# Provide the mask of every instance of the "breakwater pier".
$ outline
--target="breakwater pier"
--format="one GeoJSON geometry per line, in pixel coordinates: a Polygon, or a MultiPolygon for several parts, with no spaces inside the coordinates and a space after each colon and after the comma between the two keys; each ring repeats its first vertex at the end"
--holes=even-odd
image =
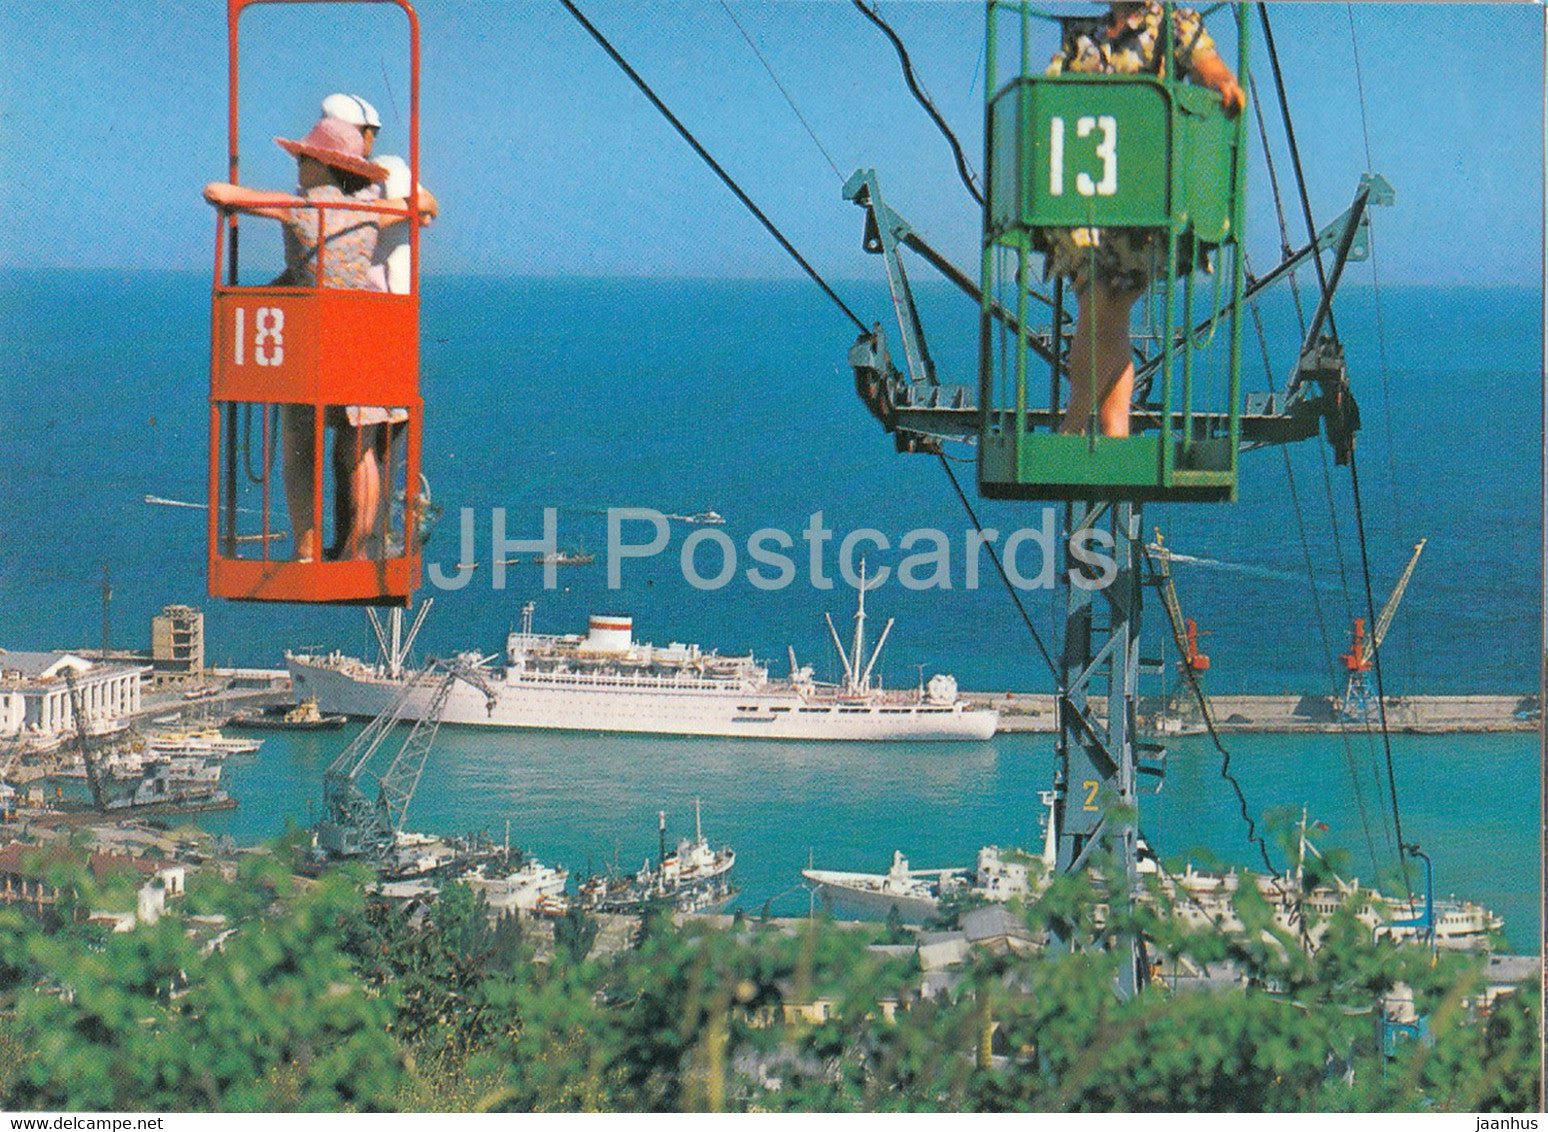
{"type": "MultiPolygon", "coordinates": [[[[1534,731],[1540,727],[1540,703],[1537,695],[1481,694],[1388,697],[1384,708],[1389,729],[1405,733],[1428,734],[1534,731]]],[[[1210,696],[1217,729],[1222,732],[1249,733],[1321,733],[1380,726],[1374,708],[1369,723],[1342,718],[1334,696],[1305,694],[1271,695],[1238,694],[1210,696]]],[[[1000,733],[1056,732],[1055,697],[1048,693],[1022,693],[966,693],[972,701],[1000,709],[1000,733]]],[[[1139,706],[1141,725],[1161,733],[1186,734],[1203,728],[1196,705],[1142,697],[1139,706]]]]}

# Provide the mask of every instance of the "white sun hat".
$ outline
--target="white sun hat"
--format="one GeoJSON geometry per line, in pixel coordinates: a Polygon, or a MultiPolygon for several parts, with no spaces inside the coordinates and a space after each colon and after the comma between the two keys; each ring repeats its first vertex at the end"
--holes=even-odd
{"type": "Polygon", "coordinates": [[[380,128],[381,122],[376,110],[370,103],[356,95],[336,93],[328,96],[321,102],[321,116],[336,118],[359,128],[369,127],[380,128]]]}

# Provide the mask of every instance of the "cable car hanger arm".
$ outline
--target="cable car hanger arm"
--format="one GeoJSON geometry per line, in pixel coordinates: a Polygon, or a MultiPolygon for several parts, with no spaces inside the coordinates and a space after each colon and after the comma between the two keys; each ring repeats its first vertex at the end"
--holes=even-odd
{"type": "MultiPolygon", "coordinates": [[[[1360,261],[1367,258],[1369,219],[1365,211],[1369,205],[1391,205],[1394,199],[1394,190],[1380,174],[1362,174],[1354,201],[1348,209],[1319,233],[1316,240],[1289,254],[1270,272],[1250,282],[1243,294],[1243,302],[1250,301],[1267,288],[1283,279],[1314,254],[1329,249],[1339,249],[1328,290],[1324,295],[1318,311],[1324,315],[1346,261],[1360,261]]],[[[1158,356],[1144,361],[1136,370],[1137,401],[1148,396],[1153,376],[1162,361],[1158,356]]],[[[1195,325],[1187,334],[1196,335],[1207,332],[1234,309],[1234,304],[1227,303],[1217,312],[1195,325]]],[[[1315,335],[1309,333],[1303,351],[1315,340],[1315,335]]],[[[1186,339],[1183,333],[1175,339],[1180,344],[1186,339]]],[[[1321,319],[1314,319],[1313,327],[1320,327],[1321,319]]]]}

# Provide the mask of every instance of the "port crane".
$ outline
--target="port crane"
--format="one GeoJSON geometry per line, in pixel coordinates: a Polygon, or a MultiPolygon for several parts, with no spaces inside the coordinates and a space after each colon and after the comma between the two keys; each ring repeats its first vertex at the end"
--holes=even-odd
{"type": "Polygon", "coordinates": [[[1199,632],[1195,619],[1184,617],[1174,578],[1170,570],[1172,551],[1165,544],[1161,531],[1156,529],[1153,542],[1144,548],[1151,570],[1150,584],[1158,590],[1166,612],[1171,635],[1179,656],[1177,668],[1182,684],[1168,702],[1167,708],[1181,716],[1183,711],[1183,695],[1185,688],[1193,693],[1206,729],[1214,731],[1213,707],[1202,689],[1201,676],[1210,668],[1210,659],[1198,647],[1199,632]]]}
{"type": "Polygon", "coordinates": [[[108,809],[101,771],[90,736],[84,699],[72,668],[64,667],[63,672],[68,691],[79,751],[83,762],[88,787],[94,807],[100,812],[106,813],[108,809]]]}
{"type": "Polygon", "coordinates": [[[1340,657],[1349,674],[1345,692],[1339,706],[1341,717],[1353,722],[1367,722],[1379,715],[1379,705],[1366,677],[1373,667],[1375,656],[1386,636],[1427,540],[1423,539],[1415,545],[1413,553],[1367,639],[1365,618],[1356,618],[1353,623],[1351,649],[1340,657]]]}
{"type": "Polygon", "coordinates": [[[364,857],[380,865],[391,855],[455,683],[465,682],[483,694],[490,713],[496,704],[496,691],[475,666],[460,662],[433,662],[409,680],[391,703],[378,714],[334,761],[324,774],[324,816],[317,829],[317,848],[333,857],[364,857]],[[405,714],[410,698],[433,686],[428,705],[385,770],[373,775],[370,768],[385,740],[405,714]]]}

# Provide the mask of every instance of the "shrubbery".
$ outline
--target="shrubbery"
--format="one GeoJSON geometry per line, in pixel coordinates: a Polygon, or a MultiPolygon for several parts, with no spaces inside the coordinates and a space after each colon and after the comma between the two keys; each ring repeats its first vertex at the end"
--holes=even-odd
{"type": "Polygon", "coordinates": [[[1238,912],[1255,930],[1228,935],[1190,931],[1151,905],[1125,908],[1082,878],[1062,878],[1023,913],[1028,926],[1084,945],[1023,956],[976,951],[951,990],[920,1000],[917,963],[867,949],[898,929],[846,930],[820,918],[794,928],[742,918],[725,930],[653,916],[632,945],[603,960],[588,956],[596,925],[581,917],[559,927],[557,946],[538,954],[534,932],[510,918],[492,922],[469,888],[451,884],[421,919],[367,901],[363,872],[333,869],[316,882],[298,881],[273,857],[253,856],[230,884],[205,877],[190,880],[189,910],[225,913],[233,930],[215,950],[188,936],[178,913],[129,934],[0,914],[0,1104],[12,1109],[291,1110],[962,1110],[1525,1111],[1537,1105],[1539,991],[1529,986],[1480,1012],[1482,958],[1373,942],[1352,917],[1337,917],[1314,954],[1269,926],[1245,885],[1238,912]],[[1216,991],[1174,989],[1164,977],[1125,1001],[1114,992],[1119,952],[1103,932],[1142,929],[1163,969],[1228,960],[1246,981],[1216,991]],[[1380,1046],[1379,1000],[1399,984],[1409,989],[1429,1032],[1386,1055],[1380,1046]]]}

